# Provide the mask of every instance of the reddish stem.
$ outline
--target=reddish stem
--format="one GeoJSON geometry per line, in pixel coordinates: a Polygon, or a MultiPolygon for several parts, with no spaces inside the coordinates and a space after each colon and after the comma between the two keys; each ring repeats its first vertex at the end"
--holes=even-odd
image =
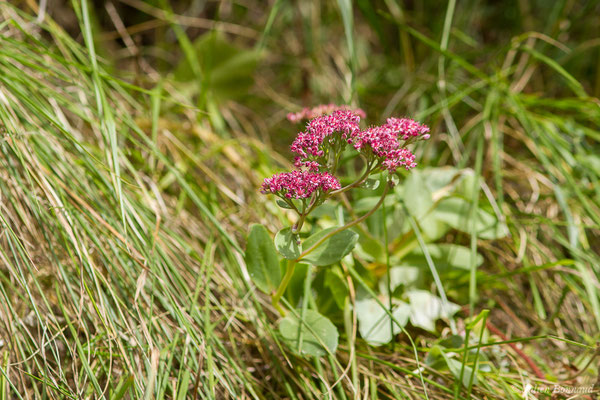
{"type": "MultiPolygon", "coordinates": [[[[545,379],[545,375],[541,370],[530,357],[526,355],[523,351],[518,348],[515,343],[506,343],[529,365],[529,366],[533,371],[536,376],[540,379],[545,379]]],[[[509,340],[505,334],[504,334],[496,327],[489,321],[487,321],[486,326],[492,333],[500,337],[504,342],[509,340]]]]}

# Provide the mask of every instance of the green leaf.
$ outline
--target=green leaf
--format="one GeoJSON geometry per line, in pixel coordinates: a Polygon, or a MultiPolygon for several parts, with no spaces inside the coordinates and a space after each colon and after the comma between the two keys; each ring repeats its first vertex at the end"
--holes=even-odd
{"type": "Polygon", "coordinates": [[[316,207],[311,213],[311,217],[317,219],[330,217],[329,218],[335,219],[337,206],[334,205],[329,203],[325,203],[316,207]]]}
{"type": "Polygon", "coordinates": [[[274,240],[275,246],[278,252],[285,258],[291,260],[296,260],[300,255],[302,251],[302,246],[299,242],[299,238],[297,234],[293,234],[290,227],[281,230],[277,233],[274,240]]]}
{"type": "Polygon", "coordinates": [[[304,324],[299,319],[302,310],[297,310],[298,317],[291,313],[279,322],[279,331],[283,339],[291,349],[297,350],[299,343],[299,337],[301,337],[300,354],[318,357],[326,354],[329,352],[334,353],[338,345],[338,331],[331,321],[314,310],[306,310],[304,317],[304,324]]]}
{"type": "Polygon", "coordinates": [[[471,203],[461,198],[455,197],[451,197],[440,201],[438,205],[432,213],[436,220],[444,222],[453,228],[468,233],[477,232],[478,237],[485,239],[496,239],[505,236],[505,226],[499,223],[495,216],[480,208],[478,208],[474,221],[471,220],[471,203]]]}
{"type": "Polygon", "coordinates": [[[359,235],[360,237],[358,243],[357,251],[360,251],[361,257],[367,259],[367,261],[374,260],[384,260],[385,254],[385,250],[380,240],[370,237],[366,235],[359,235]]]}
{"type": "MultiPolygon", "coordinates": [[[[473,369],[470,365],[463,365],[462,362],[446,354],[446,349],[438,345],[434,345],[428,354],[425,361],[428,366],[437,370],[442,370],[447,367],[456,379],[460,379],[461,369],[463,369],[462,384],[468,389],[473,369]]],[[[483,353],[479,353],[480,359],[484,361],[484,365],[478,363],[478,370],[488,372],[490,369],[487,363],[488,360],[483,353]]],[[[474,362],[474,353],[470,351],[468,363],[474,362]]],[[[476,373],[473,377],[473,384],[477,384],[478,381],[476,373]]]]}
{"type": "Polygon", "coordinates": [[[263,225],[255,224],[251,227],[245,254],[245,260],[249,274],[254,284],[262,291],[269,294],[278,288],[281,281],[281,271],[276,250],[267,230],[263,225]]]}
{"type": "Polygon", "coordinates": [[[346,283],[340,273],[338,267],[333,269],[327,269],[325,273],[325,277],[324,282],[325,286],[328,287],[333,295],[333,298],[338,307],[342,310],[344,309],[346,299],[349,293],[346,283]]]}
{"type": "Polygon", "coordinates": [[[425,290],[412,290],[406,293],[411,307],[410,320],[411,324],[416,327],[420,327],[431,332],[435,332],[435,321],[442,318],[448,318],[460,310],[460,306],[449,301],[445,310],[442,300],[438,297],[425,290]]]}
{"type": "Polygon", "coordinates": [[[134,376],[133,378],[132,374],[121,379],[114,392],[111,397],[111,400],[119,400],[125,397],[125,396],[129,391],[134,382],[134,376]]]}
{"type": "MultiPolygon", "coordinates": [[[[467,247],[453,244],[430,244],[426,246],[436,266],[441,271],[447,271],[453,268],[457,268],[466,270],[470,270],[472,258],[471,250],[467,247]]],[[[419,247],[414,250],[410,255],[405,258],[405,262],[421,266],[427,266],[423,253],[423,250],[419,247]]],[[[477,253],[475,261],[475,266],[480,266],[483,262],[483,257],[477,253]]]]}
{"type": "MultiPolygon", "coordinates": [[[[368,212],[374,208],[380,200],[382,196],[371,196],[365,197],[360,199],[353,203],[353,208],[356,213],[368,212]]],[[[393,207],[397,203],[397,199],[392,196],[387,196],[384,201],[385,207],[393,207]]]]}
{"type": "Polygon", "coordinates": [[[276,204],[280,207],[286,209],[292,209],[292,207],[286,202],[284,200],[278,199],[277,201],[276,199],[276,204]]]}
{"type": "MultiPolygon", "coordinates": [[[[388,343],[392,340],[392,333],[395,335],[401,332],[401,328],[404,327],[408,321],[411,311],[411,307],[407,304],[398,300],[393,300],[393,307],[392,314],[397,322],[394,322],[393,329],[391,325],[393,321],[390,317],[386,310],[381,307],[375,299],[368,297],[356,301],[356,309],[361,337],[371,345],[378,346],[388,343]],[[402,323],[402,327],[397,325],[402,323]]],[[[386,296],[379,299],[386,305],[390,299],[386,296]]]]}
{"type": "MultiPolygon", "coordinates": [[[[456,379],[460,379],[461,369],[463,369],[462,383],[465,388],[468,388],[471,378],[472,373],[473,375],[473,368],[469,366],[465,365],[463,366],[462,362],[452,358],[450,358],[443,353],[443,354],[449,369],[456,379]]],[[[478,382],[477,373],[474,374],[472,383],[475,384],[478,382]]]]}
{"type": "Polygon", "coordinates": [[[378,179],[368,179],[359,186],[362,188],[364,188],[370,190],[375,190],[379,187],[380,183],[380,180],[378,179]]]}
{"type": "Polygon", "coordinates": [[[440,238],[446,234],[450,228],[448,224],[445,223],[441,220],[436,218],[435,213],[428,213],[425,217],[418,221],[419,226],[421,229],[423,234],[426,238],[427,241],[434,241],[440,238]]]}
{"type": "MultiPolygon", "coordinates": [[[[448,225],[434,216],[432,211],[435,205],[432,192],[426,183],[429,175],[416,170],[408,176],[405,183],[401,187],[397,187],[395,192],[399,199],[403,199],[409,213],[414,217],[426,238],[432,241],[442,237],[449,229],[448,225]]],[[[440,169],[436,169],[442,176],[436,176],[436,182],[433,188],[437,190],[444,186],[444,183],[449,182],[455,174],[454,170],[446,171],[442,174],[440,169]]]]}
{"type": "Polygon", "coordinates": [[[401,197],[404,201],[409,213],[418,221],[424,217],[432,208],[434,203],[432,198],[432,194],[425,184],[422,174],[417,169],[409,175],[404,184],[401,197]]]}
{"type": "MultiPolygon", "coordinates": [[[[236,46],[229,41],[226,36],[219,32],[213,31],[201,36],[195,41],[191,50],[192,57],[195,57],[202,74],[202,87],[218,104],[228,100],[234,100],[247,95],[254,82],[254,73],[260,57],[260,53],[254,50],[243,49],[236,46]]],[[[185,83],[184,89],[190,89],[197,90],[197,85],[188,85],[188,82],[197,79],[189,60],[184,57],[177,67],[174,74],[176,80],[185,83]]]]}
{"type": "Polygon", "coordinates": [[[438,168],[427,168],[420,171],[423,179],[421,184],[425,184],[431,193],[439,192],[446,188],[451,191],[455,183],[461,178],[456,177],[464,171],[453,167],[442,167],[438,168]]]}
{"type": "MultiPolygon", "coordinates": [[[[395,289],[400,285],[404,285],[404,287],[410,287],[415,285],[419,279],[420,271],[419,267],[404,265],[391,268],[389,272],[390,280],[390,288],[393,295],[395,289]]],[[[387,295],[388,289],[387,276],[384,276],[379,282],[379,289],[381,293],[386,293],[387,295]]]]}
{"type": "MultiPolygon", "coordinates": [[[[304,293],[304,284],[309,265],[305,263],[297,263],[285,293],[285,296],[288,300],[293,306],[298,306],[301,300],[304,293]]],[[[282,263],[284,267],[284,272],[288,264],[288,260],[282,259],[282,263]]]]}
{"type": "MultiPolygon", "coordinates": [[[[324,266],[333,264],[337,262],[352,251],[358,239],[359,235],[351,230],[346,229],[328,238],[309,254],[303,258],[303,261],[308,262],[316,266],[324,266]]],[[[340,227],[331,227],[315,234],[306,239],[303,244],[304,251],[307,251],[324,237],[340,227]]]]}

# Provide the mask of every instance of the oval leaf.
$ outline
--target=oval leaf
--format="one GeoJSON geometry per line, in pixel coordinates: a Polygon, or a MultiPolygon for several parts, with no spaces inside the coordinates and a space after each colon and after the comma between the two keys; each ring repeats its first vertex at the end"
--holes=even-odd
{"type": "Polygon", "coordinates": [[[276,204],[280,207],[286,209],[292,209],[292,207],[286,202],[284,200],[278,199],[277,201],[276,199],[276,204]]]}
{"type": "Polygon", "coordinates": [[[375,190],[379,187],[380,183],[380,180],[376,179],[367,179],[359,186],[362,188],[364,188],[370,190],[375,190]]]}
{"type": "MultiPolygon", "coordinates": [[[[478,268],[483,262],[483,257],[477,253],[474,261],[470,249],[464,246],[452,244],[428,244],[426,247],[436,266],[440,271],[447,272],[453,268],[457,268],[465,270],[469,270],[473,262],[478,268]]],[[[413,253],[406,257],[404,261],[420,266],[427,266],[423,254],[423,249],[419,248],[414,249],[413,253]]]]}
{"type": "Polygon", "coordinates": [[[291,314],[282,319],[279,324],[279,331],[284,341],[295,351],[300,350],[300,355],[308,355],[317,357],[325,355],[329,352],[333,353],[336,351],[338,343],[338,331],[331,321],[317,312],[312,310],[305,310],[304,323],[300,323],[299,317],[301,314],[301,310],[296,310],[297,316],[291,314]]]}
{"type": "Polygon", "coordinates": [[[495,216],[478,207],[477,213],[474,217],[474,221],[470,217],[471,203],[461,198],[456,197],[452,197],[441,200],[432,214],[436,220],[442,221],[455,229],[471,234],[476,231],[479,238],[484,239],[496,239],[506,236],[505,231],[505,226],[498,221],[495,216]]]}
{"type": "Polygon", "coordinates": [[[445,305],[440,298],[425,290],[418,290],[414,289],[406,293],[411,307],[410,321],[413,326],[422,328],[431,332],[436,332],[435,322],[439,319],[449,318],[457,312],[461,308],[456,304],[449,302],[445,305]]]}
{"type": "Polygon", "coordinates": [[[330,289],[334,300],[337,306],[343,311],[345,305],[346,299],[349,295],[349,291],[346,283],[338,270],[332,268],[326,270],[325,275],[324,282],[325,286],[330,289]]]}
{"type": "Polygon", "coordinates": [[[296,260],[300,255],[302,251],[302,245],[298,243],[298,235],[292,233],[290,228],[284,228],[277,233],[274,240],[275,246],[278,252],[285,258],[291,260],[296,260]]]}
{"type": "MultiPolygon", "coordinates": [[[[393,338],[392,334],[397,335],[407,323],[411,312],[411,307],[407,304],[398,300],[393,300],[392,319],[386,310],[385,311],[375,299],[367,297],[356,301],[356,309],[359,326],[359,331],[363,339],[372,346],[379,346],[390,342],[393,338]]],[[[389,302],[389,298],[385,297],[380,298],[385,305],[389,302]]]]}
{"type": "MultiPolygon", "coordinates": [[[[359,235],[351,230],[344,230],[328,238],[316,248],[302,259],[316,266],[323,266],[330,265],[337,262],[352,251],[358,239],[359,235]]],[[[303,244],[304,252],[310,249],[324,237],[340,227],[331,227],[315,234],[306,239],[303,244]]]]}
{"type": "Polygon", "coordinates": [[[254,224],[251,228],[248,238],[245,256],[245,260],[249,274],[254,284],[262,291],[268,294],[276,290],[281,281],[281,271],[276,250],[267,230],[263,225],[258,224],[254,224]]]}

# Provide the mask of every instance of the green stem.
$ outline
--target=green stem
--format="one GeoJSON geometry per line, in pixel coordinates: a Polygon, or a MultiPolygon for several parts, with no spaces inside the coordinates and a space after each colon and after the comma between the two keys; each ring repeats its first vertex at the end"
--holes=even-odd
{"type": "Polygon", "coordinates": [[[336,234],[340,232],[350,228],[355,225],[361,222],[370,216],[380,207],[384,200],[390,187],[388,183],[385,188],[380,199],[373,209],[366,214],[359,218],[341,227],[330,232],[318,241],[311,247],[303,252],[295,261],[299,261],[305,257],[321,245],[325,241],[336,234]]]}
{"type": "Polygon", "coordinates": [[[377,204],[367,213],[361,217],[341,227],[330,232],[308,249],[301,254],[296,260],[288,260],[288,264],[286,272],[276,292],[272,296],[272,304],[283,317],[285,314],[284,310],[279,306],[279,302],[291,280],[296,264],[313,251],[325,241],[332,236],[353,226],[361,222],[373,214],[382,204],[390,188],[389,182],[385,187],[381,197],[377,204]]]}
{"type": "Polygon", "coordinates": [[[371,173],[375,170],[377,166],[374,167],[368,163],[367,164],[366,169],[362,176],[357,180],[351,184],[348,185],[344,187],[331,192],[329,192],[329,196],[331,196],[348,191],[348,190],[361,184],[366,180],[371,173]]]}
{"type": "Polygon", "coordinates": [[[313,196],[308,206],[308,208],[304,202],[303,211],[303,212],[298,214],[300,214],[300,218],[292,229],[293,233],[299,233],[301,229],[306,218],[310,213],[315,208],[318,203],[318,201],[320,194],[313,194],[313,196]]]}
{"type": "Polygon", "coordinates": [[[288,263],[286,271],[281,283],[277,290],[272,296],[272,304],[278,311],[282,316],[286,316],[284,310],[279,306],[279,302],[285,291],[290,282],[294,272],[297,260],[288,260],[288,263]]]}

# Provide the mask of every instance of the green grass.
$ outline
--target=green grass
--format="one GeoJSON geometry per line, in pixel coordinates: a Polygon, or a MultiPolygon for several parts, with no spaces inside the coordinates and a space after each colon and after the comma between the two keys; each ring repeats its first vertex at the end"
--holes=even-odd
{"type": "MultiPolygon", "coordinates": [[[[92,9],[86,0],[72,2],[75,25],[62,27],[47,15],[41,23],[27,1],[21,8],[0,3],[0,399],[64,398],[279,399],[520,398],[524,385],[592,386],[599,370],[594,359],[600,321],[600,131],[598,50],[594,33],[598,4],[555,2],[494,6],[475,1],[449,2],[448,8],[419,5],[409,9],[392,1],[272,2],[272,9],[253,1],[207,12],[208,19],[185,18],[182,6],[164,7],[128,0],[131,21],[151,21],[152,45],[133,44],[139,56],[123,56],[122,43],[107,38],[114,28],[102,9],[92,9]],[[439,338],[451,335],[443,323],[438,336],[411,327],[391,347],[368,347],[357,333],[357,316],[347,307],[337,354],[315,360],[298,357],[276,335],[278,314],[248,280],[242,257],[248,226],[255,221],[266,224],[274,234],[289,218],[257,190],[263,177],[288,165],[286,148],[297,128],[284,121],[286,113],[305,105],[347,101],[363,107],[374,124],[391,115],[410,115],[432,126],[432,140],[417,149],[421,167],[449,165],[472,168],[485,184],[475,187],[473,200],[489,196],[511,235],[492,242],[451,232],[444,241],[465,244],[485,257],[484,266],[472,267],[467,281],[439,281],[431,289],[466,307],[456,320],[456,331],[463,333],[469,317],[489,308],[488,323],[503,335],[486,332],[478,350],[494,362],[477,384],[465,389],[449,370],[428,367],[423,362],[439,338]],[[223,63],[220,54],[203,54],[195,44],[197,26],[210,21],[214,29],[227,31],[240,56],[223,63]],[[229,80],[240,81],[259,58],[250,93],[238,93],[229,80]],[[193,70],[194,83],[182,82],[173,72],[184,58],[193,70]],[[529,360],[543,372],[544,378],[536,377],[529,360]]],[[[355,268],[349,268],[350,304],[359,285],[369,286],[355,268]]]]}

